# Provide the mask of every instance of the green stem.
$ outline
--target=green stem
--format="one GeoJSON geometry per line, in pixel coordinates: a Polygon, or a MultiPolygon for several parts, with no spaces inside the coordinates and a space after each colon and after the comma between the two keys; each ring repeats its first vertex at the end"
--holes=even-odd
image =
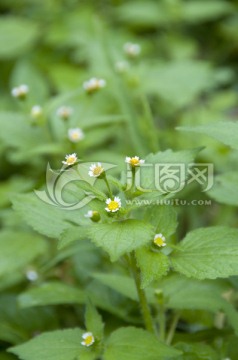
{"type": "Polygon", "coordinates": [[[141,311],[146,329],[150,332],[154,332],[155,331],[153,322],[149,305],[146,296],[145,291],[141,288],[141,284],[140,273],[136,263],[136,260],[134,252],[132,252],[130,258],[130,263],[132,271],[136,286],[139,299],[140,303],[141,311]]]}
{"type": "Polygon", "coordinates": [[[174,317],[171,323],[169,331],[167,335],[166,344],[169,345],[170,345],[173,339],[176,328],[180,317],[180,312],[177,312],[174,316],[174,317]]]}
{"type": "Polygon", "coordinates": [[[146,120],[147,128],[147,135],[148,133],[150,147],[153,152],[157,152],[159,149],[159,145],[154,122],[153,115],[151,110],[150,105],[146,96],[144,95],[142,96],[141,97],[141,101],[143,108],[146,120]]]}
{"type": "Polygon", "coordinates": [[[165,340],[166,323],[165,310],[165,308],[163,304],[160,304],[159,309],[159,317],[158,315],[159,323],[159,337],[162,342],[166,341],[165,340]]]}
{"type": "Polygon", "coordinates": [[[108,190],[110,198],[112,199],[113,197],[111,189],[108,181],[106,175],[103,177],[103,181],[104,180],[108,190]]]}

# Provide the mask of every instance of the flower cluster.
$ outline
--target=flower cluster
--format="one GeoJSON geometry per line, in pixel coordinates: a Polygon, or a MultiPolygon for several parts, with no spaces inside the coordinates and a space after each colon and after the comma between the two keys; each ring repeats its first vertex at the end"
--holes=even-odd
{"type": "Polygon", "coordinates": [[[123,48],[126,55],[130,57],[137,57],[140,53],[141,52],[141,48],[139,44],[131,43],[132,42],[128,42],[124,44],[123,48]]]}
{"type": "Polygon", "coordinates": [[[68,166],[72,165],[76,163],[78,159],[76,153],[74,153],[72,154],[66,155],[65,157],[65,161],[63,161],[61,162],[65,165],[69,165],[68,166]]]}
{"type": "Polygon", "coordinates": [[[64,120],[68,120],[69,118],[73,113],[73,109],[70,107],[66,106],[62,106],[58,108],[56,114],[57,112],[57,114],[60,118],[64,120]]]}
{"type": "Polygon", "coordinates": [[[105,87],[106,85],[106,81],[104,79],[92,78],[87,81],[84,82],[83,85],[84,90],[88,93],[92,93],[100,89],[105,87]]]}
{"type": "Polygon", "coordinates": [[[107,207],[104,209],[108,212],[113,212],[113,213],[118,211],[121,207],[121,201],[119,197],[114,197],[114,200],[113,200],[110,198],[109,197],[106,201],[107,207]]]}
{"type": "Polygon", "coordinates": [[[90,177],[98,177],[104,173],[104,169],[99,161],[97,164],[92,164],[89,169],[89,172],[88,173],[90,177]]]}
{"type": "Polygon", "coordinates": [[[154,237],[154,244],[158,246],[158,247],[162,247],[166,246],[166,240],[164,236],[160,233],[158,235],[157,233],[154,237]]]}
{"type": "Polygon", "coordinates": [[[144,164],[145,160],[140,159],[138,156],[133,156],[135,157],[127,157],[125,158],[125,162],[131,165],[131,167],[136,167],[142,165],[140,164],[144,164]]]}
{"type": "Polygon", "coordinates": [[[12,96],[19,99],[25,99],[27,94],[28,94],[29,90],[29,89],[28,85],[24,84],[20,85],[18,87],[14,87],[11,92],[12,96]]]}
{"type": "Polygon", "coordinates": [[[42,107],[39,105],[34,105],[31,109],[31,116],[33,119],[37,119],[41,116],[43,111],[42,112],[42,107]]]}
{"type": "Polygon", "coordinates": [[[83,341],[80,343],[84,346],[88,347],[92,345],[95,341],[94,337],[92,332],[87,332],[83,334],[82,337],[83,341]]]}
{"type": "Polygon", "coordinates": [[[76,143],[82,140],[85,136],[83,131],[79,128],[70,128],[68,131],[68,139],[72,142],[76,143]]]}

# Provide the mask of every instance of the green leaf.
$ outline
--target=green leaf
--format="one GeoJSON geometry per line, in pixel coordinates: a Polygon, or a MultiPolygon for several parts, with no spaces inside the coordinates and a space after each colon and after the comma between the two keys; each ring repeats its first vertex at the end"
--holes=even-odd
{"type": "Polygon", "coordinates": [[[222,122],[215,122],[210,124],[191,127],[179,127],[176,129],[183,131],[193,132],[203,134],[212,137],[226,145],[227,145],[235,149],[238,149],[238,123],[230,121],[222,122]]]}
{"type": "Polygon", "coordinates": [[[238,194],[237,190],[238,178],[238,173],[236,172],[226,172],[225,174],[219,175],[215,177],[215,182],[213,186],[207,193],[210,197],[214,199],[220,203],[229,205],[238,206],[238,194]]]}
{"type": "Polygon", "coordinates": [[[188,22],[195,23],[199,22],[212,20],[217,18],[228,14],[232,12],[233,8],[231,4],[221,0],[219,0],[199,1],[193,0],[194,1],[185,2],[183,6],[182,13],[182,18],[188,22]]]}
{"type": "Polygon", "coordinates": [[[0,295],[0,340],[13,344],[17,344],[27,340],[35,333],[40,332],[47,330],[53,330],[59,326],[58,321],[58,317],[55,312],[53,308],[46,307],[26,309],[20,309],[17,303],[16,296],[12,294],[13,295],[0,295]]]}
{"type": "Polygon", "coordinates": [[[238,329],[238,313],[233,305],[223,298],[223,294],[230,290],[227,284],[222,280],[198,280],[185,277],[177,274],[174,274],[167,277],[160,282],[160,288],[162,291],[166,300],[166,307],[170,309],[191,310],[205,310],[214,313],[221,311],[225,313],[229,322],[237,333],[238,329]]]}
{"type": "Polygon", "coordinates": [[[70,227],[65,229],[61,234],[60,236],[58,248],[61,249],[62,249],[72,243],[79,240],[83,240],[87,238],[88,236],[88,229],[91,227],[87,226],[70,226],[70,227]]]}
{"type": "Polygon", "coordinates": [[[135,284],[132,278],[126,276],[114,274],[95,273],[94,272],[93,277],[98,280],[103,284],[107,286],[132,300],[138,301],[138,296],[135,284]]]}
{"type": "Polygon", "coordinates": [[[63,231],[70,226],[69,222],[79,223],[79,218],[78,214],[76,210],[69,211],[60,209],[59,207],[47,204],[38,198],[34,193],[21,195],[19,194],[12,199],[13,205],[14,210],[20,215],[25,222],[35,230],[40,233],[49,237],[58,238],[63,231]],[[50,218],[53,221],[49,221],[50,218]]]}
{"type": "MultiPolygon", "coordinates": [[[[155,228],[155,233],[162,233],[166,238],[174,234],[178,224],[177,219],[177,213],[174,208],[170,205],[156,205],[146,208],[144,212],[142,211],[143,215],[142,215],[144,220],[151,223],[155,228]]],[[[140,211],[142,210],[141,208],[140,211]]]]}
{"type": "Polygon", "coordinates": [[[210,228],[201,228],[188,233],[184,240],[179,244],[177,248],[170,257],[172,265],[175,270],[189,277],[193,277],[199,279],[214,279],[218,277],[224,278],[233,275],[238,275],[238,230],[225,227],[212,227],[210,228]]]}
{"type": "Polygon", "coordinates": [[[43,360],[41,359],[50,360],[72,360],[76,359],[93,360],[96,356],[92,349],[86,348],[81,344],[83,332],[81,329],[67,329],[44,333],[23,344],[9,349],[9,351],[19,356],[23,360],[43,360]]]}
{"type": "Polygon", "coordinates": [[[101,340],[103,336],[104,324],[101,316],[98,312],[96,308],[92,303],[93,302],[89,301],[87,303],[85,317],[85,322],[87,330],[93,333],[95,337],[96,338],[100,340],[101,340]]]}
{"type": "Polygon", "coordinates": [[[79,289],[73,287],[62,283],[56,282],[48,282],[32,288],[20,294],[18,298],[18,301],[21,308],[36,306],[63,304],[67,304],[76,303],[81,304],[85,303],[85,297],[84,292],[79,289]]]}
{"type": "Polygon", "coordinates": [[[169,262],[168,257],[161,252],[153,252],[150,248],[144,247],[141,248],[137,250],[136,251],[136,255],[137,263],[141,271],[141,287],[144,288],[149,285],[152,281],[157,280],[166,275],[169,270],[169,262]]]}
{"type": "Polygon", "coordinates": [[[183,355],[177,359],[180,360],[219,360],[220,358],[213,348],[210,346],[206,344],[202,343],[186,343],[180,342],[176,344],[176,349],[183,351],[183,355]]]}
{"type": "Polygon", "coordinates": [[[145,79],[143,78],[145,90],[149,93],[157,94],[160,98],[175,107],[181,107],[189,104],[203,92],[211,87],[214,82],[213,77],[213,73],[208,63],[204,61],[185,60],[181,61],[176,60],[176,61],[160,65],[151,69],[147,70],[145,79]]]}
{"type": "Polygon", "coordinates": [[[159,341],[154,335],[142,329],[131,327],[121,328],[112,333],[106,344],[105,352],[103,358],[105,360],[145,360],[164,360],[165,358],[176,357],[181,354],[180,352],[171,347],[167,346],[163,343],[159,341]]]}
{"type": "Polygon", "coordinates": [[[22,18],[11,16],[2,16],[0,19],[0,58],[6,59],[18,56],[23,53],[27,50],[33,45],[37,38],[39,33],[37,24],[35,22],[22,18]]]}
{"type": "Polygon", "coordinates": [[[130,219],[131,220],[120,221],[109,224],[100,224],[92,226],[88,233],[90,238],[97,246],[101,247],[110,255],[111,261],[115,261],[121,256],[145,244],[150,242],[153,238],[154,233],[152,226],[144,222],[139,221],[130,219]]]}
{"type": "Polygon", "coordinates": [[[30,233],[9,231],[6,230],[1,232],[0,237],[0,279],[6,275],[19,270],[25,272],[27,265],[37,257],[43,254],[47,251],[47,245],[45,240],[41,237],[30,233]]]}

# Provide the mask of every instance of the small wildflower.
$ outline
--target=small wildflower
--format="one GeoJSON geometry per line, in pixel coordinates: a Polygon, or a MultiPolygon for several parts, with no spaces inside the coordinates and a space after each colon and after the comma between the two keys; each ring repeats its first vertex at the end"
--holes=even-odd
{"type": "Polygon", "coordinates": [[[73,113],[73,109],[70,107],[66,106],[62,106],[57,109],[57,115],[64,120],[68,120],[68,119],[73,113]]]}
{"type": "Polygon", "coordinates": [[[42,114],[42,107],[38,105],[34,105],[36,106],[33,106],[31,110],[31,114],[32,118],[36,119],[40,117],[42,114]]]}
{"type": "Polygon", "coordinates": [[[115,63],[115,70],[119,73],[124,73],[128,70],[129,66],[129,63],[126,61],[119,61],[115,63]]]}
{"type": "Polygon", "coordinates": [[[27,270],[26,273],[26,277],[28,280],[33,282],[37,280],[39,276],[38,275],[38,274],[35,270],[31,269],[32,270],[27,270]]]}
{"type": "Polygon", "coordinates": [[[117,212],[121,207],[121,201],[119,197],[114,197],[114,200],[113,200],[110,198],[109,197],[106,201],[107,207],[104,209],[108,212],[117,212]]]}
{"type": "Polygon", "coordinates": [[[92,221],[97,222],[99,221],[101,217],[100,216],[99,212],[97,211],[90,210],[84,215],[86,218],[90,218],[92,221]]]}
{"type": "Polygon", "coordinates": [[[130,57],[137,57],[140,53],[141,52],[141,48],[139,44],[135,44],[130,42],[126,42],[128,43],[125,43],[123,47],[125,54],[129,56],[130,57]]]}
{"type": "Polygon", "coordinates": [[[68,136],[69,140],[75,143],[80,141],[81,140],[85,137],[84,132],[79,128],[72,128],[68,130],[68,136]]]}
{"type": "Polygon", "coordinates": [[[89,169],[89,172],[88,173],[90,177],[98,177],[104,173],[104,169],[101,164],[101,163],[98,162],[97,164],[92,164],[89,169]]]}
{"type": "Polygon", "coordinates": [[[91,332],[87,332],[82,335],[83,341],[80,343],[84,346],[87,346],[88,347],[92,345],[95,341],[93,334],[91,332]]]}
{"type": "Polygon", "coordinates": [[[22,84],[23,85],[19,85],[19,86],[12,89],[11,93],[13,97],[21,99],[25,99],[28,92],[29,92],[29,88],[28,85],[22,84]]]}
{"type": "Polygon", "coordinates": [[[141,159],[137,156],[133,156],[135,157],[127,157],[125,158],[125,162],[129,164],[133,167],[135,167],[139,166],[145,162],[146,161],[141,159]]]}
{"type": "Polygon", "coordinates": [[[166,246],[166,240],[164,236],[160,233],[161,234],[156,234],[154,238],[154,241],[155,245],[159,246],[157,247],[162,247],[166,246]]]}
{"type": "Polygon", "coordinates": [[[106,81],[103,79],[92,78],[89,80],[84,82],[83,85],[84,90],[88,93],[92,93],[106,86],[106,81]]]}
{"type": "Polygon", "coordinates": [[[65,161],[63,161],[61,162],[65,165],[71,165],[75,164],[77,160],[77,156],[76,153],[71,154],[65,156],[65,161]]]}

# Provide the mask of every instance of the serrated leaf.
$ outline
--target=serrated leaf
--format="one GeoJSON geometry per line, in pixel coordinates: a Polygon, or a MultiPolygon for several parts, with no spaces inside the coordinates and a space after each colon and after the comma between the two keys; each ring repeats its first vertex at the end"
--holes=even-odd
{"type": "Polygon", "coordinates": [[[114,222],[110,224],[100,224],[92,226],[88,233],[90,238],[97,246],[101,247],[110,255],[111,261],[115,261],[121,256],[151,241],[153,238],[154,231],[151,225],[137,220],[129,219],[130,220],[120,221],[114,222]]]}
{"type": "Polygon", "coordinates": [[[175,270],[189,277],[193,277],[199,279],[214,279],[220,277],[224,278],[233,275],[238,275],[238,230],[225,227],[212,227],[210,228],[201,228],[188,233],[184,240],[179,244],[177,248],[170,257],[172,265],[175,270]]]}
{"type": "Polygon", "coordinates": [[[35,306],[51,305],[62,304],[69,304],[76,303],[81,304],[85,303],[85,296],[83,291],[81,290],[65,284],[57,282],[48,282],[40,285],[36,287],[30,289],[20,294],[18,298],[19,305],[21,308],[25,308],[35,306]]]}
{"type": "Polygon", "coordinates": [[[9,349],[9,351],[19,356],[23,360],[71,360],[77,359],[92,360],[96,358],[95,353],[90,349],[86,348],[80,344],[82,340],[83,331],[77,328],[77,329],[58,330],[58,331],[49,332],[42,334],[23,344],[9,349]]]}
{"type": "Polygon", "coordinates": [[[207,193],[210,197],[214,199],[220,203],[229,205],[238,206],[238,194],[237,190],[238,178],[238,173],[236,172],[226,172],[225,174],[219,175],[215,177],[215,182],[213,186],[207,193]]]}
{"type": "Polygon", "coordinates": [[[83,240],[87,238],[88,236],[88,231],[90,227],[91,226],[77,226],[79,227],[74,226],[70,226],[70,227],[65,229],[61,234],[58,248],[61,249],[62,249],[72,243],[79,240],[83,240]]]}
{"type": "Polygon", "coordinates": [[[144,220],[150,222],[155,228],[155,233],[162,233],[166,238],[172,235],[175,231],[178,224],[177,219],[177,214],[174,208],[170,205],[155,205],[153,206],[148,207],[150,208],[146,208],[144,212],[142,210],[144,220]]]}
{"type": "Polygon", "coordinates": [[[61,209],[55,206],[46,204],[46,203],[39,199],[38,200],[37,196],[33,193],[21,195],[19,194],[12,199],[13,205],[14,210],[20,215],[25,222],[35,230],[40,233],[49,237],[58,238],[63,231],[70,226],[69,222],[79,223],[79,218],[78,214],[76,210],[69,211],[61,209]],[[52,221],[48,220],[52,219],[52,221]]]}
{"type": "Polygon", "coordinates": [[[166,275],[169,269],[169,262],[168,257],[161,252],[153,252],[150,248],[144,247],[141,248],[137,250],[136,251],[136,255],[137,263],[141,271],[141,287],[144,288],[149,285],[152,281],[157,280],[166,275]]]}
{"type": "Polygon", "coordinates": [[[103,360],[145,360],[164,360],[165,358],[176,357],[181,354],[179,351],[173,348],[168,346],[161,342],[152,334],[142,329],[131,327],[124,327],[126,328],[121,328],[112,333],[108,340],[106,344],[105,352],[103,356],[103,360]]]}
{"type": "Polygon", "coordinates": [[[41,237],[30,233],[9,231],[1,231],[0,238],[0,278],[1,278],[15,271],[21,271],[25,272],[25,267],[32,261],[37,257],[43,254],[47,251],[47,245],[45,240],[41,237]]]}
{"type": "Polygon", "coordinates": [[[199,133],[212,137],[226,145],[227,145],[235,149],[238,149],[238,124],[235,122],[229,121],[223,122],[215,122],[210,124],[191,127],[179,127],[177,128],[178,130],[191,132],[199,133]]]}
{"type": "Polygon", "coordinates": [[[93,333],[96,338],[100,340],[103,336],[104,324],[101,316],[98,312],[96,308],[90,300],[87,303],[85,317],[85,323],[87,330],[93,333]]]}

